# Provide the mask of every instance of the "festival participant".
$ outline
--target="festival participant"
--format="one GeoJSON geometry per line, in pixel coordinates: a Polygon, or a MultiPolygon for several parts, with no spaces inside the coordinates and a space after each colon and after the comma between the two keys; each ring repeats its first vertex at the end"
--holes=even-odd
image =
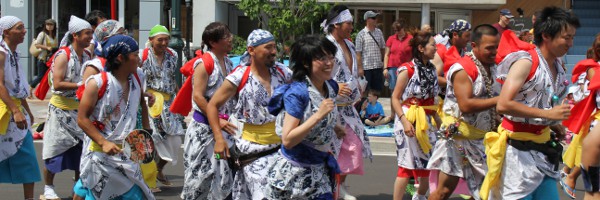
{"type": "Polygon", "coordinates": [[[435,42],[430,32],[419,32],[413,36],[413,38],[410,43],[412,50],[413,60],[398,67],[398,77],[395,90],[392,95],[392,106],[396,115],[394,128],[398,159],[398,171],[394,186],[394,199],[399,200],[403,198],[405,189],[411,177],[418,179],[419,185],[418,191],[413,195],[412,199],[426,199],[425,195],[428,189],[428,181],[429,171],[426,169],[428,161],[431,155],[432,145],[435,144],[437,127],[433,125],[434,120],[440,124],[439,116],[437,114],[437,105],[435,98],[439,92],[439,87],[437,79],[435,66],[429,61],[434,57],[436,50],[435,42]]]}
{"type": "MultiPolygon", "coordinates": [[[[267,166],[273,162],[282,140],[275,132],[275,116],[269,113],[267,107],[268,102],[277,87],[287,83],[291,78],[291,71],[280,63],[275,62],[277,51],[274,37],[270,32],[260,29],[255,29],[247,38],[247,52],[242,56],[240,66],[227,76],[225,80],[214,94],[207,106],[206,113],[215,140],[214,155],[216,159],[226,159],[232,156],[227,143],[222,136],[221,120],[219,113],[231,98],[236,96],[235,105],[229,108],[234,108],[232,117],[244,124],[243,125],[241,137],[236,137],[233,147],[235,158],[240,158],[233,168],[239,168],[234,177],[232,192],[233,199],[247,200],[245,199],[260,200],[266,198],[265,190],[267,179],[267,166]]],[[[228,125],[229,128],[234,128],[228,125]]]]}
{"type": "MultiPolygon", "coordinates": [[[[89,23],[91,24],[93,30],[94,29],[95,30],[101,23],[107,20],[107,15],[103,12],[99,10],[93,10],[86,14],[85,19],[89,23]]],[[[92,52],[99,47],[100,51],[101,49],[100,45],[102,41],[102,38],[98,38],[94,35],[93,39],[90,41],[90,45],[86,48],[91,52],[92,52]]]]}
{"type": "Polygon", "coordinates": [[[2,41],[0,41],[0,129],[0,153],[0,175],[0,183],[19,184],[23,184],[23,194],[25,200],[33,200],[34,188],[34,183],[41,180],[31,131],[31,125],[33,122],[33,116],[26,100],[29,91],[26,79],[25,67],[19,64],[19,53],[17,53],[17,45],[23,42],[26,32],[25,25],[19,18],[12,16],[5,16],[0,19],[0,33],[2,37],[2,41]]]}
{"type": "Polygon", "coordinates": [[[146,44],[146,48],[140,53],[141,62],[141,67],[146,77],[147,92],[151,94],[157,99],[163,99],[163,101],[156,101],[152,108],[150,108],[151,123],[155,140],[156,148],[159,156],[157,160],[158,175],[157,180],[167,187],[173,185],[163,173],[164,166],[170,161],[173,166],[177,163],[182,142],[182,137],[185,133],[181,121],[182,116],[178,114],[168,111],[175,95],[179,89],[175,80],[175,71],[179,69],[177,62],[178,56],[176,52],[168,46],[170,38],[170,34],[166,27],[161,25],[156,25],[150,31],[149,40],[146,44]]]}
{"type": "Polygon", "coordinates": [[[439,34],[437,34],[434,38],[436,42],[437,51],[435,56],[432,62],[436,68],[438,79],[439,84],[443,87],[442,90],[445,90],[447,80],[445,75],[449,69],[450,66],[454,64],[457,60],[463,56],[466,51],[466,47],[470,40],[471,36],[471,24],[465,20],[461,19],[457,19],[446,29],[439,34]]]}
{"type": "Polygon", "coordinates": [[[475,199],[479,199],[479,187],[483,181],[487,168],[483,143],[485,133],[496,129],[498,124],[495,109],[498,98],[498,87],[492,87],[497,83],[494,79],[496,74],[495,65],[495,60],[499,39],[497,30],[489,24],[483,24],[474,28],[471,39],[472,52],[468,52],[455,64],[451,66],[447,74],[447,85],[446,96],[443,109],[446,115],[443,119],[442,127],[445,127],[441,136],[436,143],[427,168],[438,174],[437,189],[431,193],[429,199],[448,199],[455,189],[461,179],[465,180],[467,187],[475,199]]]}
{"type": "Polygon", "coordinates": [[[538,21],[534,24],[535,36],[534,45],[519,40],[513,32],[505,31],[501,39],[496,60],[498,64],[497,79],[503,83],[496,109],[504,117],[497,132],[486,133],[485,141],[488,170],[480,191],[481,199],[559,199],[556,182],[559,177],[558,168],[562,146],[551,136],[550,127],[557,134],[557,138],[562,138],[565,129],[559,123],[570,115],[570,105],[559,105],[559,98],[565,94],[568,84],[563,67],[559,58],[565,54],[572,45],[576,29],[580,25],[577,17],[561,8],[553,7],[547,7],[542,10],[538,21]]]}
{"type": "Polygon", "coordinates": [[[69,30],[64,36],[68,42],[68,46],[62,46],[60,50],[54,54],[54,58],[49,73],[50,87],[52,95],[48,107],[48,118],[44,127],[43,148],[42,158],[45,164],[44,174],[45,184],[43,196],[47,199],[60,199],[54,189],[54,175],[68,169],[75,171],[75,180],[79,179],[79,171],[84,133],[77,124],[78,107],[79,103],[76,96],[76,91],[83,82],[80,71],[83,67],[83,63],[91,59],[91,53],[85,49],[91,42],[93,30],[88,22],[72,15],[69,22],[69,30]]]}
{"type": "MultiPolygon", "coordinates": [[[[138,51],[139,47],[134,39],[128,36],[116,35],[102,42],[103,49],[101,56],[106,59],[105,72],[91,76],[86,82],[78,110],[78,123],[91,141],[86,152],[82,157],[80,179],[74,187],[75,199],[110,199],[114,198],[129,199],[155,199],[149,188],[144,182],[139,164],[132,161],[121,149],[121,144],[126,136],[135,129],[138,106],[146,107],[145,101],[141,98],[142,92],[141,82],[135,73],[139,64],[138,51]]],[[[146,110],[142,109],[143,128],[150,129],[146,110]]]]}
{"type": "MultiPolygon", "coordinates": [[[[576,197],[574,191],[577,179],[581,173],[581,168],[579,167],[581,163],[582,143],[586,134],[580,133],[584,131],[587,132],[588,130],[584,128],[577,134],[573,137],[569,146],[563,155],[563,162],[565,165],[562,170],[560,184],[566,194],[574,200],[576,197]]],[[[575,93],[578,93],[578,98],[574,100],[576,102],[580,101],[590,95],[588,88],[590,81],[594,76],[596,70],[600,69],[600,34],[598,34],[595,39],[592,45],[593,53],[594,51],[592,58],[580,61],[575,66],[572,73],[572,82],[580,85],[575,93]]]]}
{"type": "MultiPolygon", "coordinates": [[[[335,178],[340,172],[339,167],[331,151],[331,144],[336,137],[335,129],[338,115],[334,100],[337,94],[338,84],[330,78],[335,61],[334,55],[337,49],[333,43],[324,37],[308,36],[299,40],[292,45],[290,61],[293,65],[293,82],[277,88],[269,104],[269,109],[272,114],[277,115],[276,126],[277,134],[282,137],[282,146],[273,163],[268,166],[269,170],[267,182],[266,193],[269,199],[334,199],[334,194],[336,182],[335,178]]],[[[337,130],[342,130],[340,126],[337,130]]]]}
{"type": "Polygon", "coordinates": [[[100,72],[104,71],[102,61],[106,62],[104,58],[99,57],[101,54],[102,48],[100,43],[104,41],[110,37],[114,35],[125,34],[125,31],[122,24],[117,21],[113,20],[107,20],[97,25],[96,29],[94,31],[94,38],[98,38],[99,43],[95,46],[99,47],[94,50],[95,57],[85,63],[83,68],[81,72],[83,80],[87,80],[89,76],[100,73],[100,72]]]}
{"type": "MultiPolygon", "coordinates": [[[[206,26],[202,35],[202,43],[208,50],[203,54],[202,58],[197,60],[194,64],[194,70],[192,78],[193,92],[192,98],[194,114],[186,133],[184,145],[184,178],[183,195],[184,199],[194,200],[213,199],[224,199],[231,194],[231,190],[233,186],[233,174],[225,159],[217,159],[214,155],[214,147],[218,137],[223,140],[225,136],[219,135],[220,136],[213,135],[205,115],[208,102],[225,80],[226,76],[234,69],[231,60],[227,57],[227,53],[232,50],[232,35],[227,25],[219,22],[214,22],[206,26]]],[[[226,117],[219,119],[222,128],[229,133],[234,133],[235,126],[228,122],[226,117]]],[[[227,116],[233,112],[233,104],[227,103],[219,112],[222,116],[227,116]]]]}
{"type": "MultiPolygon", "coordinates": [[[[332,74],[332,79],[339,83],[339,95],[336,99],[336,106],[338,107],[340,118],[346,134],[333,142],[333,150],[337,158],[340,165],[341,172],[341,184],[345,183],[346,176],[350,174],[364,175],[363,158],[372,158],[369,140],[359,115],[353,104],[361,98],[361,94],[358,78],[364,75],[362,67],[357,62],[354,46],[349,40],[353,27],[352,23],[353,19],[347,7],[343,5],[337,5],[332,8],[322,26],[327,34],[326,37],[336,45],[337,49],[335,56],[336,60],[332,74]]],[[[357,199],[348,193],[345,185],[340,186],[340,197],[347,200],[357,199]]]]}

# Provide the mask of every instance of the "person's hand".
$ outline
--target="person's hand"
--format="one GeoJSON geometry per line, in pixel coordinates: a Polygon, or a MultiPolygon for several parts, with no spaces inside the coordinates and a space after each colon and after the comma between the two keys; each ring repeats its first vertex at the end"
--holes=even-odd
{"type": "Polygon", "coordinates": [[[359,77],[363,77],[364,75],[364,69],[361,67],[359,67],[358,70],[358,75],[359,77]]]}
{"type": "Polygon", "coordinates": [[[404,134],[408,136],[409,137],[414,137],[415,135],[415,129],[413,125],[405,118],[404,118],[400,120],[402,120],[402,122],[404,130],[404,134]]]}
{"type": "Polygon", "coordinates": [[[24,114],[20,111],[13,113],[13,117],[16,124],[19,129],[25,129],[27,126],[26,118],[25,118],[24,114]]]}
{"type": "Polygon", "coordinates": [[[109,155],[114,155],[120,153],[122,150],[114,143],[109,141],[105,141],[101,146],[103,152],[109,155]]]}
{"type": "Polygon", "coordinates": [[[342,96],[347,97],[351,95],[352,91],[349,87],[347,83],[338,83],[339,88],[338,95],[342,96]]]}
{"type": "Polygon", "coordinates": [[[568,105],[558,105],[552,108],[553,109],[548,110],[548,113],[547,118],[553,120],[566,120],[570,115],[570,106],[568,105]]]}
{"type": "Polygon", "coordinates": [[[319,109],[316,114],[322,118],[323,118],[332,111],[335,107],[334,103],[332,99],[328,98],[329,99],[324,99],[321,103],[319,107],[319,109]]]}
{"type": "Polygon", "coordinates": [[[361,110],[366,110],[366,109],[368,105],[368,100],[365,100],[362,105],[361,108],[361,110]]]}
{"type": "Polygon", "coordinates": [[[334,132],[335,132],[338,139],[339,139],[343,138],[346,134],[344,128],[340,125],[336,125],[334,128],[334,132]]]}
{"type": "Polygon", "coordinates": [[[228,121],[224,119],[218,119],[221,121],[219,121],[221,129],[232,135],[236,135],[235,134],[238,129],[238,127],[228,121]]]}
{"type": "Polygon", "coordinates": [[[388,74],[389,76],[388,71],[388,70],[386,67],[383,71],[384,78],[387,79],[388,79],[388,74]]]}
{"type": "Polygon", "coordinates": [[[145,93],[145,96],[149,97],[148,98],[148,106],[151,107],[153,106],[155,102],[155,98],[153,94],[151,93],[145,93]]]}
{"type": "Polygon", "coordinates": [[[48,51],[52,51],[52,47],[47,47],[46,50],[48,51]]]}
{"type": "Polygon", "coordinates": [[[224,139],[223,141],[221,138],[221,140],[217,140],[215,141],[214,150],[215,157],[216,157],[219,159],[225,159],[229,157],[229,151],[227,147],[227,144],[224,139]],[[218,156],[218,157],[216,156],[217,154],[218,156]]]}
{"type": "Polygon", "coordinates": [[[33,125],[34,123],[34,115],[33,117],[32,113],[28,113],[30,118],[30,124],[33,125]]]}

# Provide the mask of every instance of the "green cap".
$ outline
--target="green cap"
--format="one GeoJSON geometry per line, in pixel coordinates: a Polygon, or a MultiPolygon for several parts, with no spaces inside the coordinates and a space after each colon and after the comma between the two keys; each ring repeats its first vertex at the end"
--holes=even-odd
{"type": "Polygon", "coordinates": [[[162,25],[156,25],[150,30],[149,37],[149,38],[162,34],[170,36],[169,30],[164,26],[162,25]]]}

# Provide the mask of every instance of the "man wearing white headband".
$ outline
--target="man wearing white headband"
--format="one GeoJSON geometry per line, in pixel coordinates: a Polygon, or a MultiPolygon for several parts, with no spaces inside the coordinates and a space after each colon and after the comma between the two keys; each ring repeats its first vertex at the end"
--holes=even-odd
{"type": "MultiPolygon", "coordinates": [[[[333,42],[338,49],[335,56],[336,60],[332,74],[332,78],[339,83],[339,95],[336,100],[342,124],[345,128],[346,135],[333,142],[334,148],[334,152],[340,165],[341,173],[341,182],[343,183],[348,174],[356,174],[360,175],[364,174],[363,167],[363,158],[372,158],[369,141],[364,128],[357,111],[353,106],[354,102],[358,101],[361,97],[358,78],[364,74],[362,67],[358,65],[353,43],[349,40],[353,27],[353,20],[347,6],[339,5],[332,8],[325,21],[322,25],[327,33],[327,38],[333,42]],[[356,150],[351,150],[350,146],[356,146],[363,147],[356,150]]],[[[357,198],[347,193],[345,186],[340,186],[340,197],[347,200],[353,200],[357,198]]]]}
{"type": "Polygon", "coordinates": [[[0,34],[2,37],[0,44],[0,83],[0,153],[0,183],[4,183],[15,184],[22,183],[24,191],[24,199],[29,200],[33,200],[34,183],[40,180],[39,168],[38,166],[30,128],[33,121],[33,116],[26,100],[29,95],[28,85],[26,80],[25,67],[19,64],[19,55],[16,51],[17,45],[23,42],[26,32],[24,24],[19,18],[12,16],[0,17],[0,34]]]}
{"type": "Polygon", "coordinates": [[[49,103],[49,109],[48,118],[44,130],[45,133],[42,157],[45,164],[44,174],[45,180],[44,197],[47,199],[55,199],[59,198],[54,189],[53,181],[55,174],[68,169],[75,171],[75,179],[79,179],[79,167],[84,137],[84,133],[77,124],[77,110],[79,103],[75,92],[82,82],[82,72],[83,63],[91,59],[91,53],[85,49],[90,43],[93,31],[90,24],[86,21],[72,15],[68,25],[69,29],[65,36],[68,45],[64,46],[56,53],[51,66],[49,75],[52,97],[49,103]]]}
{"type": "Polygon", "coordinates": [[[173,102],[175,96],[179,89],[175,80],[175,72],[181,67],[177,65],[178,54],[172,49],[168,47],[170,36],[169,30],[165,26],[159,25],[155,25],[150,31],[149,40],[146,44],[146,48],[140,53],[141,62],[141,67],[146,77],[147,92],[152,94],[157,100],[150,108],[151,124],[153,131],[156,147],[159,157],[157,164],[158,171],[157,178],[163,185],[169,186],[173,185],[163,173],[163,169],[169,161],[174,165],[178,162],[180,147],[182,143],[182,137],[185,133],[181,121],[182,115],[170,112],[169,108],[173,102]]]}
{"type": "Polygon", "coordinates": [[[275,116],[269,113],[267,106],[272,95],[277,87],[290,82],[292,74],[290,69],[275,61],[277,52],[275,39],[271,33],[265,30],[258,29],[249,34],[247,41],[247,61],[233,70],[211,98],[207,108],[207,117],[215,138],[214,155],[216,159],[226,159],[230,157],[235,158],[239,156],[238,162],[229,166],[235,170],[239,170],[235,173],[232,194],[234,200],[259,200],[266,199],[265,193],[269,165],[275,162],[275,155],[281,145],[281,139],[275,132],[275,116]],[[226,124],[226,118],[218,113],[225,104],[233,96],[237,96],[232,117],[243,123],[241,138],[237,137],[230,153],[226,138],[220,137],[223,133],[221,124],[226,124]]]}

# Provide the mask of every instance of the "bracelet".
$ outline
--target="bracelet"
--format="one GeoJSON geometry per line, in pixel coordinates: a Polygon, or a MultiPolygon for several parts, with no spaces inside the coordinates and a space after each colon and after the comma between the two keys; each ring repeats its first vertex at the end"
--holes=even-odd
{"type": "Polygon", "coordinates": [[[397,118],[400,119],[404,116],[406,115],[404,113],[397,118]]]}

